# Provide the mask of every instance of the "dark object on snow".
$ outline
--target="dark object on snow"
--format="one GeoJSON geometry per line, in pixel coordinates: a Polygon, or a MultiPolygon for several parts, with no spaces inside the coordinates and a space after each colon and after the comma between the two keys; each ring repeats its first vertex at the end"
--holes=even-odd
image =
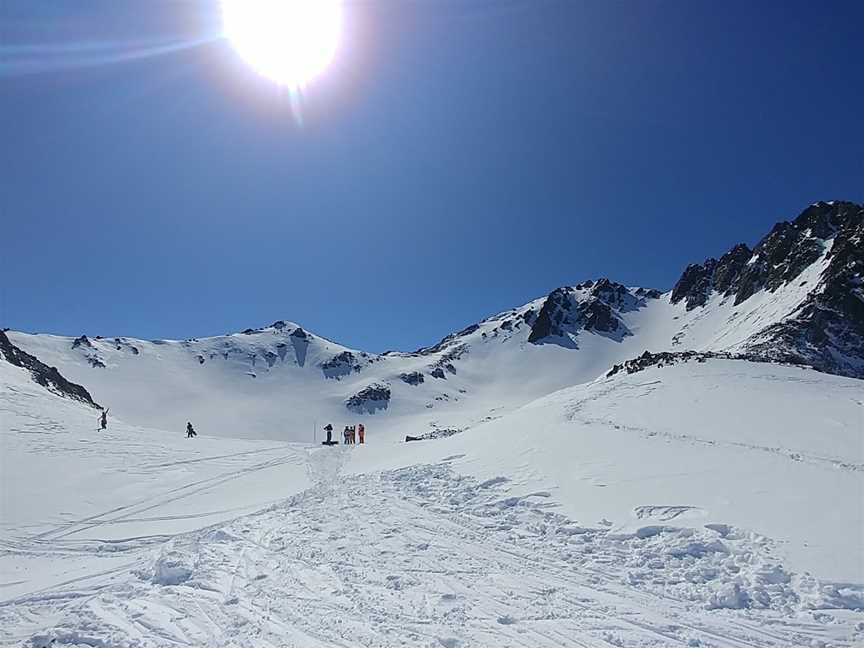
{"type": "Polygon", "coordinates": [[[409,385],[416,386],[424,383],[424,377],[422,373],[418,371],[411,372],[401,373],[399,377],[402,381],[409,385]]]}
{"type": "Polygon", "coordinates": [[[464,431],[459,428],[436,428],[424,434],[417,436],[406,435],[405,442],[420,441],[431,440],[449,437],[464,431]]]}
{"type": "Polygon", "coordinates": [[[11,364],[29,370],[33,380],[38,384],[57,394],[78,400],[98,409],[102,408],[93,401],[91,395],[84,387],[69,381],[63,377],[55,367],[49,367],[35,357],[24,351],[12,343],[4,332],[0,332],[0,359],[4,359],[11,364]]]}
{"type": "Polygon", "coordinates": [[[391,396],[391,391],[389,385],[376,383],[365,388],[360,391],[346,400],[345,404],[348,409],[354,412],[364,414],[371,414],[388,408],[391,396]]]}
{"type": "Polygon", "coordinates": [[[106,430],[108,425],[107,419],[107,415],[110,409],[105,409],[99,418],[100,426],[101,430],[106,430]]]}
{"type": "Polygon", "coordinates": [[[192,438],[197,436],[197,432],[194,429],[191,423],[192,422],[187,422],[187,426],[186,428],[187,434],[187,438],[192,438]]]}
{"type": "Polygon", "coordinates": [[[321,442],[327,445],[332,445],[336,443],[332,441],[332,435],[333,429],[333,425],[328,423],[324,428],[327,435],[327,438],[325,442],[321,442]]]}

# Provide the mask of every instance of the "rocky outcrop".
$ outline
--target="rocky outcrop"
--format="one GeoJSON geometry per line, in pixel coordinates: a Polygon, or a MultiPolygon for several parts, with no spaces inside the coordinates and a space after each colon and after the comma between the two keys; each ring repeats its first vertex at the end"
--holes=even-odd
{"type": "Polygon", "coordinates": [[[55,367],[49,367],[32,355],[24,351],[12,343],[4,332],[0,332],[0,358],[11,364],[28,370],[34,382],[59,395],[79,401],[95,408],[102,409],[99,405],[95,403],[87,390],[82,386],[71,382],[64,378],[55,367]]]}
{"type": "Polygon", "coordinates": [[[751,250],[742,244],[734,247],[718,261],[713,259],[687,267],[672,292],[672,303],[684,301],[688,310],[704,306],[714,292],[733,299],[736,306],[762,290],[772,292],[797,280],[801,273],[824,255],[826,265],[818,281],[791,315],[763,329],[743,345],[747,354],[768,361],[804,363],[822,371],[855,377],[864,377],[864,234],[864,207],[849,201],[818,202],[806,209],[792,222],[780,222],[751,250]]]}
{"type": "MultiPolygon", "coordinates": [[[[82,335],[74,340],[73,339],[72,348],[73,350],[77,349],[84,357],[91,367],[98,368],[105,368],[106,364],[100,355],[98,350],[86,335],[82,335]]],[[[97,336],[97,341],[103,339],[97,336]]]]}
{"type": "Polygon", "coordinates": [[[298,328],[291,332],[289,337],[305,340],[309,338],[309,334],[302,329],[302,327],[298,327],[298,328]]]}
{"type": "Polygon", "coordinates": [[[574,337],[583,330],[606,336],[619,341],[631,333],[621,319],[620,314],[636,310],[645,306],[648,300],[661,297],[659,291],[647,289],[631,289],[605,278],[597,281],[583,282],[574,287],[558,288],[548,295],[531,326],[528,342],[533,344],[552,343],[575,346],[574,337]]]}
{"type": "Polygon", "coordinates": [[[336,355],[330,359],[320,364],[324,377],[338,380],[348,375],[353,372],[359,372],[361,367],[357,359],[353,353],[349,351],[345,351],[336,355]]]}
{"type": "Polygon", "coordinates": [[[805,210],[792,222],[780,222],[751,250],[744,244],[737,245],[718,260],[711,258],[700,264],[690,264],[672,290],[671,303],[685,302],[688,311],[705,304],[714,291],[728,297],[733,295],[736,306],[764,288],[772,292],[795,279],[824,253],[826,242],[851,227],[860,226],[863,207],[850,202],[834,201],[816,203],[805,210]]]}
{"type": "Polygon", "coordinates": [[[463,338],[479,330],[480,326],[477,324],[473,324],[455,333],[448,335],[436,344],[430,347],[426,347],[419,349],[414,353],[421,355],[428,355],[438,353],[450,346],[453,342],[461,338],[463,338]]]}
{"type": "MultiPolygon", "coordinates": [[[[828,227],[832,228],[833,240],[826,259],[828,263],[816,287],[787,319],[769,326],[747,343],[747,351],[765,358],[778,361],[808,364],[822,371],[864,379],[864,207],[858,207],[857,212],[846,212],[847,218],[833,218],[827,222],[818,220],[812,224],[814,231],[826,232],[828,227]]],[[[812,219],[812,214],[804,212],[808,219],[812,219]]]]}
{"type": "Polygon", "coordinates": [[[425,379],[423,373],[418,371],[413,371],[400,374],[399,378],[408,385],[417,386],[424,383],[425,379]]]}
{"type": "Polygon", "coordinates": [[[379,383],[375,383],[366,387],[350,397],[345,402],[346,408],[355,413],[362,414],[371,414],[388,408],[391,396],[391,391],[389,385],[379,383]]]}
{"type": "MultiPolygon", "coordinates": [[[[700,352],[694,351],[653,353],[646,351],[640,356],[616,365],[605,375],[610,377],[620,373],[633,374],[652,367],[663,367],[692,361],[703,363],[710,359],[740,360],[761,362],[765,360],[756,355],[747,353],[713,352],[700,352]]],[[[789,363],[793,365],[802,363],[789,363]]]]}

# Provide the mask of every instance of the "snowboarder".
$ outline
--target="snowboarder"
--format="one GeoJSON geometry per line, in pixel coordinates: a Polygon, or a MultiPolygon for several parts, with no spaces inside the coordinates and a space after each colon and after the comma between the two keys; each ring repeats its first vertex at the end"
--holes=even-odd
{"type": "Polygon", "coordinates": [[[108,422],[107,421],[107,416],[110,409],[105,409],[99,418],[100,429],[103,431],[107,429],[108,422]]]}
{"type": "Polygon", "coordinates": [[[357,425],[357,431],[360,445],[365,443],[365,427],[362,423],[357,425]]]}
{"type": "Polygon", "coordinates": [[[192,438],[197,436],[197,432],[194,429],[191,423],[192,422],[187,422],[186,430],[187,434],[187,438],[192,438]]]}

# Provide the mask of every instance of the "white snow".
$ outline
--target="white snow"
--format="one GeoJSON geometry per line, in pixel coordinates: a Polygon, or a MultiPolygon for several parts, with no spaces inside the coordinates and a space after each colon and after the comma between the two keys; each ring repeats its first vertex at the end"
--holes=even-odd
{"type": "Polygon", "coordinates": [[[524,314],[541,310],[542,299],[495,316],[423,353],[368,354],[341,346],[287,323],[244,333],[182,342],[92,337],[73,347],[73,338],[9,332],[11,341],[82,385],[111,410],[108,432],[96,431],[98,411],[44,390],[22,369],[0,362],[0,646],[129,648],[187,646],[558,646],[850,647],[864,644],[864,389],[862,381],[794,367],[729,360],[695,361],[604,377],[611,366],[650,350],[741,351],[767,326],[787,318],[819,283],[825,256],[792,282],[772,293],[762,290],[741,304],[713,293],[706,306],[689,311],[666,295],[617,314],[629,333],[624,338],[584,331],[553,343],[530,345],[524,314]],[[372,384],[388,385],[393,398],[375,415],[347,411],[345,399],[372,384]],[[366,446],[321,447],[323,423],[340,426],[361,421],[367,426],[366,446]],[[403,442],[436,430],[448,430],[435,440],[403,442]],[[423,384],[408,384],[399,376],[422,372],[423,384]],[[201,436],[186,440],[185,423],[191,420],[201,436]]]}
{"type": "Polygon", "coordinates": [[[114,421],[108,433],[94,432],[95,411],[42,390],[21,370],[0,362],[4,500],[0,563],[0,646],[191,646],[667,646],[856,646],[864,639],[864,590],[861,585],[862,396],[859,382],[795,368],[732,361],[711,361],[651,369],[571,387],[443,440],[400,444],[397,430],[378,433],[364,446],[334,448],[201,437],[194,439],[114,421]]]}

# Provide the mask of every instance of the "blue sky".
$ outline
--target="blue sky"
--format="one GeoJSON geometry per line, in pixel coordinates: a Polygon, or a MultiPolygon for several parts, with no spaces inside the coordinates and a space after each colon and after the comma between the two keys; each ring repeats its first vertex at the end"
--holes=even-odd
{"type": "Polygon", "coordinates": [[[110,41],[114,51],[139,51],[153,43],[206,39],[218,30],[218,3],[204,0],[6,0],[0,9],[6,46],[64,47],[36,73],[21,74],[0,64],[0,113],[2,230],[0,324],[25,331],[160,338],[201,337],[289,319],[345,344],[375,351],[416,349],[487,315],[528,301],[561,286],[604,275],[625,283],[669,289],[687,263],[720,254],[739,240],[752,244],[778,220],[794,218],[807,204],[822,199],[864,200],[864,102],[863,3],[522,0],[369,0],[348,2],[338,59],[307,92],[302,128],[292,119],[286,98],[243,63],[224,40],[128,62],[79,65],[83,47],[110,41]]]}

